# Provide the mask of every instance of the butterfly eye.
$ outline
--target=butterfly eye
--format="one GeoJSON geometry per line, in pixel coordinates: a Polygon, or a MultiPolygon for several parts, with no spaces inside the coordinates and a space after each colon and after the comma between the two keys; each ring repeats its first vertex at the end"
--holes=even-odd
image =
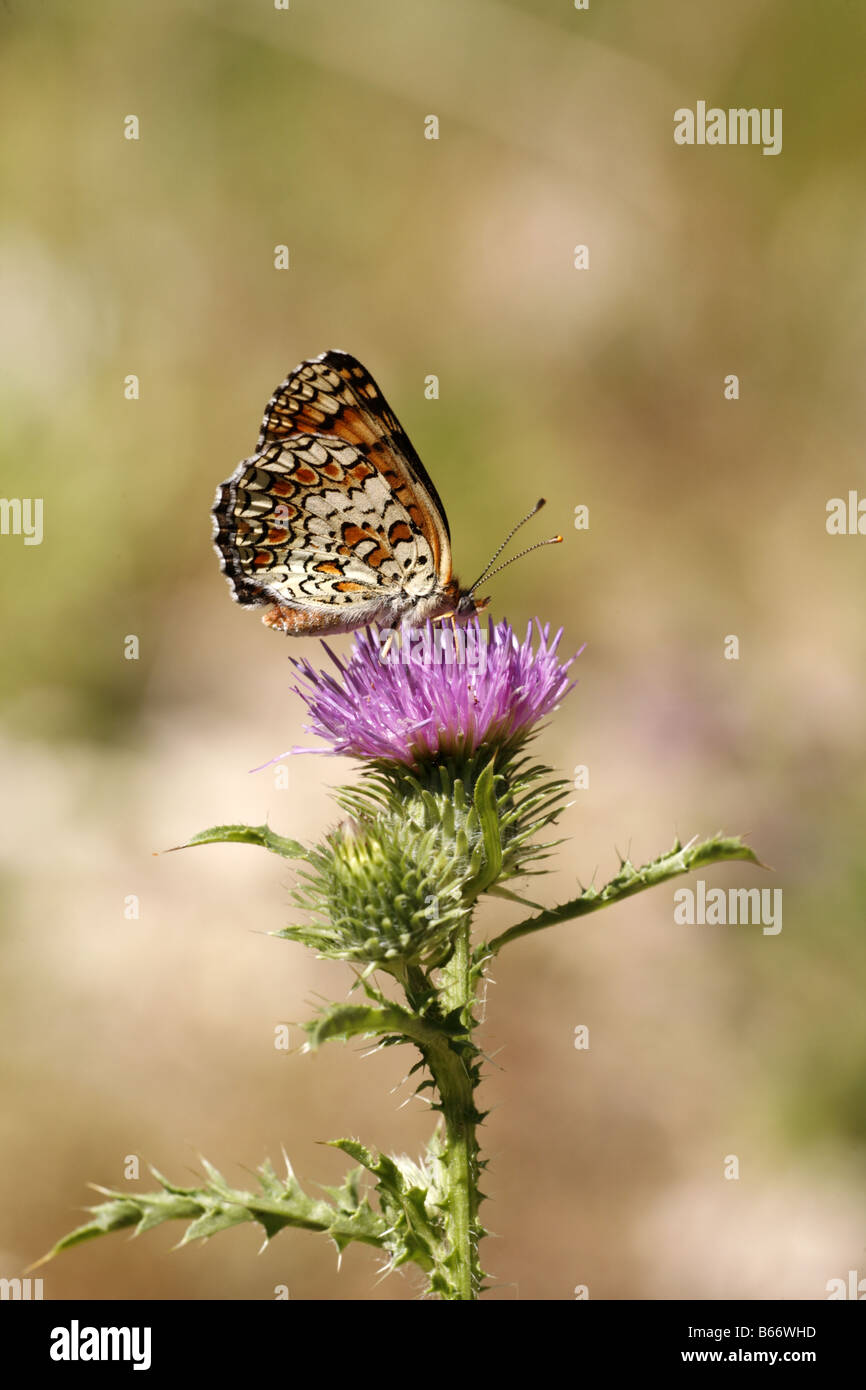
{"type": "Polygon", "coordinates": [[[489,597],[483,598],[476,598],[470,593],[462,593],[457,605],[456,612],[458,616],[466,616],[473,617],[488,607],[491,601],[489,597]]]}

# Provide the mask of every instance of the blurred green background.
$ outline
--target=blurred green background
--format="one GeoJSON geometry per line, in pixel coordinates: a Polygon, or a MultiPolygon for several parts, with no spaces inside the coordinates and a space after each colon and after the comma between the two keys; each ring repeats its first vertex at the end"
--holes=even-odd
{"type": "MultiPolygon", "coordinates": [[[[304,1185],[338,1180],[346,1161],[318,1141],[345,1134],[414,1154],[426,1143],[431,1118],[404,1080],[407,1056],[331,1046],[313,1059],[274,1051],[273,1028],[346,991],[350,973],[264,934],[287,921],[287,874],[279,862],[243,845],[153,856],[217,820],[271,821],[282,833],[313,839],[338,815],[327,790],[354,775],[349,763],[297,758],[286,789],[253,768],[303,737],[287,656],[318,657],[315,643],[282,639],[232,603],[209,542],[213,489],[253,448],[266,398],[293,365],[332,346],[355,353],[377,378],[448,506],[458,574],[467,582],[541,491],[551,504],[527,540],[562,529],[567,544],[531,557],[493,581],[494,612],[521,627],[537,612],[580,646],[579,685],[539,739],[537,752],[563,772],[587,763],[592,780],[564,816],[555,873],[532,888],[551,903],[615,872],[615,845],[639,863],[694,833],[746,832],[773,875],[738,864],[706,873],[710,884],[783,888],[784,930],[675,926],[670,887],[515,946],[497,962],[487,1001],[487,1264],[499,1299],[569,1299],[579,1283],[595,1298],[824,1298],[827,1281],[866,1267],[862,1190],[866,1123],[863,588],[866,538],[826,534],[826,500],[862,488],[865,195],[861,81],[866,12],[853,2],[597,3],[580,13],[566,0],[293,0],[287,13],[262,3],[9,4],[0,13],[3,496],[45,498],[43,545],[1,536],[4,941],[0,1273],[10,1278],[80,1220],[88,1179],[120,1187],[129,1153],[185,1183],[205,1153],[232,1181],[285,1146],[304,1185]],[[674,145],[673,111],[697,103],[784,109],[784,152],[674,145]],[[576,244],[589,245],[590,270],[572,268],[576,244]],[[740,637],[740,660],[723,659],[725,635],[740,637]],[[724,400],[726,374],[740,376],[740,400],[724,400]],[[740,1181],[724,1181],[726,1155],[739,1156],[740,1181]],[[122,138],[126,115],[139,116],[140,140],[122,138]],[[124,378],[139,375],[140,400],[124,400],[124,378]],[[578,1024],[590,1027],[590,1051],[573,1049],[578,1024]],[[124,660],[126,635],[140,637],[140,660],[124,660]],[[590,507],[590,530],[572,526],[577,504],[590,507]],[[279,243],[290,246],[290,270],[272,266],[279,243]],[[439,116],[440,140],[424,139],[426,115],[439,116]],[[440,377],[440,400],[424,400],[429,373],[440,377]]],[[[408,1299],[418,1294],[411,1274],[378,1282],[376,1253],[352,1247],[342,1260],[316,1235],[283,1235],[260,1257],[253,1227],[174,1254],[180,1228],[93,1243],[44,1269],[46,1297],[268,1299],[282,1282],[297,1299],[408,1299]]],[[[521,914],[497,903],[479,925],[502,928],[521,914]]]]}

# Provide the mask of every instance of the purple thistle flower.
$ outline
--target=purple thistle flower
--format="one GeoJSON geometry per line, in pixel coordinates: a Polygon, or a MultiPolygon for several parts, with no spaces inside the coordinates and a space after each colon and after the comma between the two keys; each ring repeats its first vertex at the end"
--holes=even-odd
{"type": "Polygon", "coordinates": [[[369,630],[356,634],[350,658],[343,662],[323,643],[338,672],[337,676],[315,669],[308,661],[291,658],[301,680],[293,689],[304,700],[312,717],[305,730],[326,740],[330,748],[289,750],[293,752],[319,752],[383,760],[414,766],[441,755],[472,756],[482,745],[511,754],[530,737],[538,721],[554,709],[573,686],[566,675],[575,657],[561,663],[555,655],[562,631],[549,641],[549,626],[536,621],[539,643],[534,652],[532,622],[521,644],[507,622],[489,623],[485,634],[476,620],[453,633],[449,627],[404,629],[402,648],[383,647],[379,633],[369,630]]]}

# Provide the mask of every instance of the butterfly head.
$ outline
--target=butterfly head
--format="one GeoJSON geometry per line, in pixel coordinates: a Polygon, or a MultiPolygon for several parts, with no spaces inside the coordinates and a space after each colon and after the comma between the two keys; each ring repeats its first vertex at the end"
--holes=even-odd
{"type": "Polygon", "coordinates": [[[470,622],[489,606],[491,601],[489,597],[477,598],[472,591],[463,587],[456,578],[452,577],[440,592],[440,598],[433,618],[434,622],[456,621],[461,623],[470,622]]]}
{"type": "Polygon", "coordinates": [[[470,591],[458,591],[454,614],[458,619],[471,620],[489,607],[491,601],[490,597],[477,597],[470,591]]]}

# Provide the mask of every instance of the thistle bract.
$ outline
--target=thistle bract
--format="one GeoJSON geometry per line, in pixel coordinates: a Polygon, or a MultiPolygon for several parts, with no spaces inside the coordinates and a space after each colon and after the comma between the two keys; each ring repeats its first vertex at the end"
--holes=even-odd
{"type": "Polygon", "coordinates": [[[399,814],[383,814],[377,821],[343,823],[309,856],[293,898],[311,916],[310,924],[285,928],[279,935],[314,947],[324,956],[387,968],[420,963],[434,963],[446,954],[453,934],[464,917],[463,886],[469,870],[468,862],[449,854],[435,828],[424,828],[399,814]]]}

